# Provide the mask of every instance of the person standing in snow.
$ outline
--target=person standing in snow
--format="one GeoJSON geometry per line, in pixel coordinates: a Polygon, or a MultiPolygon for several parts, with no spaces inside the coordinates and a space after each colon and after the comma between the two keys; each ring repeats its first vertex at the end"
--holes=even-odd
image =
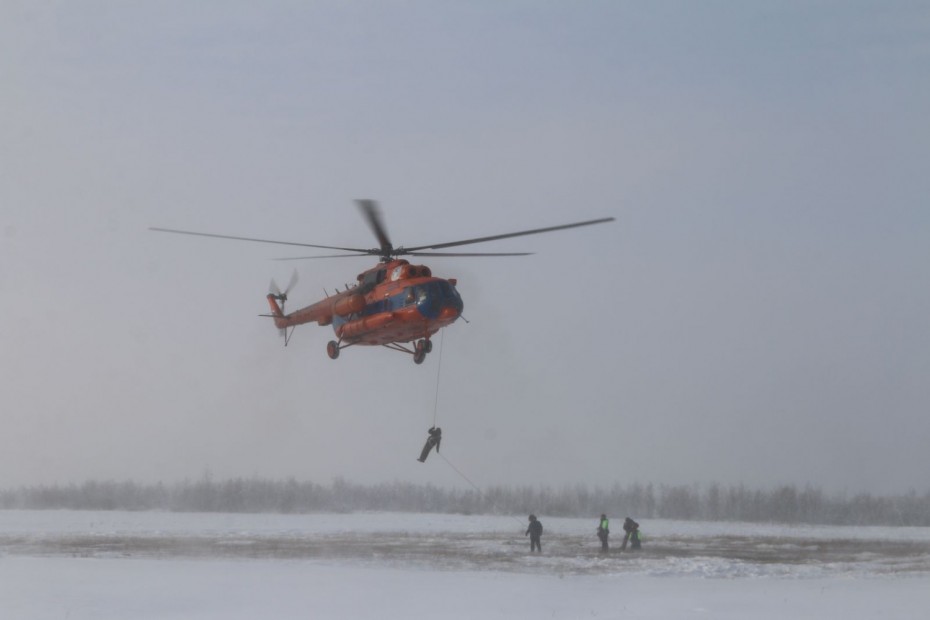
{"type": "Polygon", "coordinates": [[[608,551],[609,521],[605,514],[602,514],[596,531],[602,545],[601,549],[604,553],[608,551]]]}
{"type": "Polygon", "coordinates": [[[541,523],[536,516],[531,514],[528,518],[529,520],[529,525],[525,534],[530,536],[531,546],[531,554],[534,550],[540,552],[541,552],[541,538],[543,527],[541,523]]]}
{"type": "Polygon", "coordinates": [[[441,440],[441,429],[438,427],[431,427],[428,431],[429,436],[423,448],[420,457],[417,459],[421,462],[424,462],[432,448],[435,446],[437,453],[439,452],[439,447],[441,440]]]}
{"type": "Polygon", "coordinates": [[[632,550],[637,550],[641,549],[641,543],[639,531],[639,524],[629,517],[627,517],[624,522],[623,527],[625,534],[625,536],[620,550],[624,550],[629,542],[632,550]]]}

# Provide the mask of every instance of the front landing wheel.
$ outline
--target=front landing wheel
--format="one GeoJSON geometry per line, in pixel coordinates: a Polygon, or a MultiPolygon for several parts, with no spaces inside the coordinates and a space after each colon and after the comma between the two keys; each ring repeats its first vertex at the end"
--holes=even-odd
{"type": "Polygon", "coordinates": [[[334,360],[338,358],[340,350],[338,343],[334,341],[329,341],[327,345],[327,353],[330,358],[334,360]]]}
{"type": "Polygon", "coordinates": [[[416,364],[422,364],[426,357],[427,353],[427,348],[425,344],[426,340],[419,340],[415,345],[415,350],[413,355],[413,359],[416,364]]]}

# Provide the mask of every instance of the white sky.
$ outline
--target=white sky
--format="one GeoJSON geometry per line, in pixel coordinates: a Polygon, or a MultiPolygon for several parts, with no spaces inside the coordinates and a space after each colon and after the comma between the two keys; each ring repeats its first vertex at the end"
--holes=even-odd
{"type": "MultiPolygon", "coordinates": [[[[895,492],[928,490],[930,418],[930,6],[916,2],[290,2],[4,2],[0,7],[0,486],[121,478],[149,481],[237,475],[463,484],[443,461],[414,462],[433,414],[442,345],[438,417],[446,457],[477,484],[676,483],[810,484],[832,490],[895,492]],[[424,365],[383,349],[352,347],[334,363],[324,354],[330,328],[300,327],[287,350],[261,314],[270,276],[286,282],[294,265],[268,259],[291,255],[286,248],[151,233],[149,225],[331,245],[377,245],[351,200],[379,199],[394,245],[419,245],[613,215],[615,224],[474,246],[475,251],[536,251],[530,258],[424,260],[437,275],[458,278],[468,320],[449,327],[424,365]]],[[[308,304],[373,264],[363,258],[303,262],[290,307],[308,304]]]]}

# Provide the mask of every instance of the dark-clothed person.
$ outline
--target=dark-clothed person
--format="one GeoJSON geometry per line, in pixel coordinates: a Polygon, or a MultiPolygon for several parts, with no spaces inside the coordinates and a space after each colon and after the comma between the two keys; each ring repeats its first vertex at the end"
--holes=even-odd
{"type": "Polygon", "coordinates": [[[625,534],[621,549],[625,549],[629,541],[630,547],[633,550],[641,549],[641,543],[639,531],[639,524],[629,517],[627,517],[624,522],[623,527],[625,534]]]}
{"type": "Polygon", "coordinates": [[[536,551],[541,552],[541,537],[543,530],[543,526],[536,516],[531,514],[528,518],[529,520],[529,525],[525,534],[530,536],[531,548],[531,552],[536,551]]]}
{"type": "Polygon", "coordinates": [[[605,552],[608,551],[609,522],[609,521],[605,514],[602,513],[596,533],[602,544],[601,550],[605,552]]]}
{"type": "Polygon", "coordinates": [[[429,436],[424,446],[418,459],[421,463],[425,461],[432,448],[435,447],[438,454],[441,440],[441,429],[438,427],[431,427],[428,432],[429,436]]]}

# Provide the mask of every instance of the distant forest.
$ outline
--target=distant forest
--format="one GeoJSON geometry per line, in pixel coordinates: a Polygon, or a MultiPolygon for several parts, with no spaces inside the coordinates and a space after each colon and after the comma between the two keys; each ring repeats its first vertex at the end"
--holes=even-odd
{"type": "Polygon", "coordinates": [[[0,509],[155,510],[186,512],[255,512],[288,513],[380,511],[473,514],[537,514],[558,517],[590,517],[603,513],[640,519],[659,518],[664,519],[852,525],[930,526],[930,492],[878,497],[867,494],[828,494],[810,487],[783,486],[764,491],[738,486],[707,485],[677,486],[641,484],[603,488],[579,484],[561,487],[497,486],[480,491],[448,489],[402,482],[361,485],[337,478],[331,484],[254,478],[240,478],[218,481],[208,475],[198,480],[167,484],[141,484],[129,481],[92,481],[81,484],[25,487],[0,491],[0,509]]]}

